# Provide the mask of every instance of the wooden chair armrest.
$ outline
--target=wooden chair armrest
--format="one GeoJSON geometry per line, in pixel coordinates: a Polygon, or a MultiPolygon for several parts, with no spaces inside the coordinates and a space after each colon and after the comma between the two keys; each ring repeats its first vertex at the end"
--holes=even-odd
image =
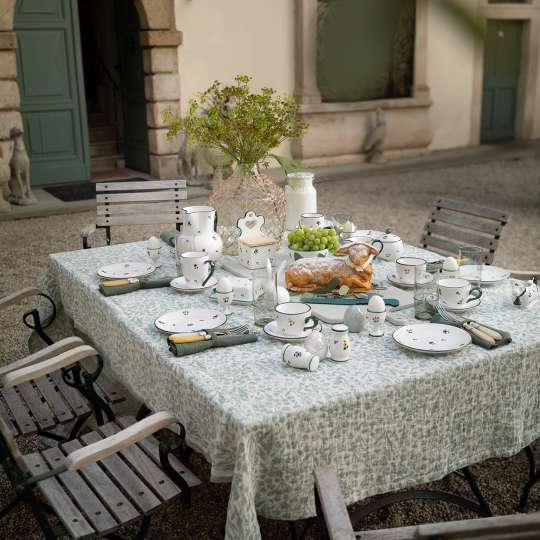
{"type": "Polygon", "coordinates": [[[330,540],[353,540],[356,538],[354,532],[335,470],[330,468],[322,467],[314,471],[315,483],[322,511],[330,540]]]}
{"type": "Polygon", "coordinates": [[[83,228],[80,232],[80,237],[82,241],[83,249],[88,249],[86,248],[90,247],[88,243],[89,237],[95,233],[97,229],[96,224],[92,224],[83,228]]]}
{"type": "Polygon", "coordinates": [[[3,387],[11,387],[42,376],[89,358],[95,358],[98,354],[95,349],[87,345],[81,345],[51,358],[36,364],[21,368],[15,371],[12,371],[1,378],[0,383],[3,387]]]}
{"type": "Polygon", "coordinates": [[[0,310],[8,306],[16,303],[27,297],[41,294],[41,291],[34,287],[30,287],[22,289],[7,294],[0,297],[0,310]]]}
{"type": "Polygon", "coordinates": [[[78,337],[68,337],[57,342],[26,357],[10,363],[0,368],[0,378],[13,371],[28,367],[61,354],[84,344],[83,340],[78,337]]]}
{"type": "Polygon", "coordinates": [[[104,459],[148,437],[154,433],[178,422],[175,416],[167,412],[159,412],[149,416],[117,433],[106,438],[74,451],[67,455],[65,462],[67,469],[75,471],[87,465],[104,459]]]}
{"type": "Polygon", "coordinates": [[[527,280],[531,279],[535,277],[539,280],[540,280],[540,271],[538,270],[525,271],[517,270],[511,270],[510,273],[511,273],[511,277],[516,279],[527,280]]]}

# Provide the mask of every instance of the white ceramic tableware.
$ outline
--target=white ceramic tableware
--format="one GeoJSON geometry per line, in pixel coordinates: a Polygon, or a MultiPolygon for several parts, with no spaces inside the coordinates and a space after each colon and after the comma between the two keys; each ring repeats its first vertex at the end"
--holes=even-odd
{"type": "Polygon", "coordinates": [[[459,265],[456,259],[450,256],[443,261],[441,273],[441,278],[449,278],[451,279],[459,277],[459,271],[460,273],[459,265]]]}
{"type": "Polygon", "coordinates": [[[426,260],[415,257],[401,257],[396,260],[396,274],[399,281],[404,284],[414,285],[415,281],[415,276],[423,276],[426,272],[426,260]]]}
{"type": "Polygon", "coordinates": [[[156,268],[160,268],[161,266],[160,262],[161,246],[160,240],[154,236],[153,236],[148,239],[147,244],[147,251],[148,255],[156,268]]]}
{"type": "Polygon", "coordinates": [[[97,270],[98,276],[105,279],[120,279],[139,278],[148,276],[156,270],[155,266],[147,263],[131,262],[123,262],[105,266],[97,270]]]}
{"type": "Polygon", "coordinates": [[[511,283],[512,305],[523,308],[527,308],[535,304],[540,296],[540,292],[537,284],[534,279],[531,279],[526,282],[521,280],[512,280],[511,283]]]}
{"type": "Polygon", "coordinates": [[[205,252],[186,252],[181,254],[180,261],[183,277],[185,278],[186,286],[193,289],[202,288],[207,285],[215,270],[215,264],[205,252]]]}
{"type": "Polygon", "coordinates": [[[466,331],[462,329],[451,325],[441,324],[423,323],[403,326],[394,331],[393,336],[394,341],[401,346],[412,351],[433,354],[449,353],[460,350],[470,344],[472,340],[470,334],[466,331]]]}
{"type": "Polygon", "coordinates": [[[319,250],[315,251],[299,251],[288,248],[289,259],[291,263],[296,262],[295,254],[298,254],[302,258],[307,258],[326,257],[329,253],[328,249],[319,250]]]}
{"type": "Polygon", "coordinates": [[[378,295],[372,295],[369,300],[366,313],[369,325],[369,335],[373,337],[380,337],[384,336],[385,327],[383,326],[386,319],[386,312],[387,314],[386,306],[382,297],[378,295]]]}
{"type": "MultiPolygon", "coordinates": [[[[495,266],[487,265],[482,266],[481,281],[481,285],[489,285],[498,283],[510,277],[510,272],[506,269],[495,266]]],[[[475,277],[477,265],[464,265],[459,268],[459,277],[471,281],[476,281],[475,277]]]]}
{"type": "Polygon", "coordinates": [[[311,307],[307,304],[292,302],[278,304],[275,308],[276,321],[279,331],[284,335],[290,337],[300,337],[304,331],[315,324],[313,319],[311,316],[311,307]]]}
{"type": "Polygon", "coordinates": [[[475,287],[473,288],[469,281],[459,278],[449,279],[445,278],[437,281],[437,294],[442,305],[446,308],[461,308],[472,301],[477,300],[482,296],[482,289],[475,287]]]}
{"type": "Polygon", "coordinates": [[[224,315],[231,315],[231,305],[234,299],[234,291],[232,287],[232,284],[228,278],[222,277],[217,284],[216,289],[216,296],[218,303],[224,311],[224,315]]]}
{"type": "Polygon", "coordinates": [[[395,261],[403,255],[404,247],[403,242],[400,237],[394,234],[390,233],[386,233],[375,239],[382,244],[382,249],[380,250],[379,257],[384,260],[389,261],[395,261]]]}
{"type": "Polygon", "coordinates": [[[319,324],[313,330],[310,335],[306,338],[304,342],[304,346],[306,350],[322,359],[326,358],[328,355],[328,344],[326,339],[319,324]]]}
{"type": "Polygon", "coordinates": [[[193,287],[192,285],[188,285],[184,276],[179,276],[181,277],[176,278],[170,282],[170,286],[174,289],[181,292],[187,292],[192,293],[199,292],[206,289],[213,287],[217,284],[217,280],[215,277],[211,277],[208,281],[205,286],[201,287],[193,287]]]}
{"type": "Polygon", "coordinates": [[[301,215],[300,222],[302,226],[312,229],[316,229],[320,228],[324,226],[325,220],[323,215],[319,213],[302,213],[301,215]]]}
{"type": "Polygon", "coordinates": [[[158,330],[168,333],[176,333],[195,332],[205,330],[212,330],[220,326],[226,322],[226,316],[222,313],[216,310],[203,308],[192,308],[167,312],[156,319],[154,324],[158,330]]]}
{"type": "Polygon", "coordinates": [[[307,171],[291,172],[287,176],[287,183],[284,190],[286,201],[286,226],[287,230],[294,230],[298,225],[302,213],[317,213],[317,195],[316,188],[313,186],[314,174],[307,171]]]}
{"type": "Polygon", "coordinates": [[[306,350],[303,346],[288,344],[282,348],[282,361],[292,368],[302,369],[313,372],[318,370],[319,364],[319,357],[306,350]]]}
{"type": "MultiPolygon", "coordinates": [[[[402,282],[395,271],[391,271],[387,276],[388,282],[395,286],[407,289],[410,289],[414,287],[414,283],[406,283],[402,282]]],[[[427,272],[426,272],[421,275],[417,277],[417,283],[422,284],[426,284],[430,282],[434,279],[433,275],[427,272]]]]}
{"type": "Polygon", "coordinates": [[[268,336],[281,341],[289,342],[300,342],[310,336],[313,331],[313,327],[310,327],[303,331],[300,336],[296,337],[292,337],[284,334],[278,329],[277,321],[272,321],[264,326],[263,330],[268,336]]]}
{"type": "Polygon", "coordinates": [[[331,332],[329,350],[331,359],[336,362],[344,362],[350,359],[351,353],[350,347],[349,330],[346,324],[336,324],[331,327],[331,332]]]}
{"type": "Polygon", "coordinates": [[[445,309],[450,312],[460,313],[463,312],[470,310],[477,307],[481,304],[481,298],[477,298],[469,301],[463,304],[462,306],[458,307],[453,307],[445,306],[445,309]]]}

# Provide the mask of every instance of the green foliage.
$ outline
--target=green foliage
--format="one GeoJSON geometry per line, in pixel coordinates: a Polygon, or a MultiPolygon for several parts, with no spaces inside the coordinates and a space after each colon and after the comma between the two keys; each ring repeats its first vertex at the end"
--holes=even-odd
{"type": "Polygon", "coordinates": [[[287,139],[300,137],[308,126],[297,118],[298,106],[292,96],[279,96],[272,88],[262,88],[259,93],[251,92],[249,87],[250,77],[240,75],[235,78],[235,84],[226,87],[217,80],[206,90],[190,101],[187,114],[184,118],[174,115],[170,111],[164,112],[164,120],[170,124],[168,136],[170,141],[182,131],[187,133],[189,140],[204,146],[218,148],[239,163],[251,166],[259,164],[267,165],[266,160],[271,150],[287,139]]]}

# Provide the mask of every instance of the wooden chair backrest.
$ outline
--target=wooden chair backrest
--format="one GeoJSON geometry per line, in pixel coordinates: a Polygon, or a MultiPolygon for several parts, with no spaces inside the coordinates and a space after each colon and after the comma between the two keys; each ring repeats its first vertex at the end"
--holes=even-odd
{"type": "Polygon", "coordinates": [[[97,218],[96,225],[100,227],[109,227],[115,225],[132,225],[181,223],[181,210],[183,205],[182,201],[187,198],[186,180],[159,180],[123,181],[96,183],[97,218]]]}
{"type": "Polygon", "coordinates": [[[422,236],[421,243],[422,247],[441,254],[457,256],[459,252],[459,247],[465,245],[483,247],[486,251],[485,263],[491,264],[495,254],[502,231],[509,219],[509,214],[501,210],[484,207],[467,202],[440,198],[435,201],[431,211],[422,236]]]}

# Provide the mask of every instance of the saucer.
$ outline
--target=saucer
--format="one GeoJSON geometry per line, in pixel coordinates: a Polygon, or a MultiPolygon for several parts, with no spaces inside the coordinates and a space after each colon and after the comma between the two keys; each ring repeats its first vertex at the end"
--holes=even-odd
{"type": "MultiPolygon", "coordinates": [[[[405,288],[414,288],[414,284],[407,283],[403,283],[398,277],[396,272],[390,272],[387,276],[387,281],[393,285],[405,288]]],[[[419,284],[423,285],[428,283],[433,280],[433,275],[426,272],[421,277],[419,284]]]]}
{"type": "Polygon", "coordinates": [[[170,282],[170,285],[173,289],[184,292],[196,292],[204,290],[213,287],[215,287],[218,281],[216,277],[211,277],[206,284],[202,287],[195,288],[186,286],[185,276],[181,276],[176,278],[170,282]]]}
{"type": "MultiPolygon", "coordinates": [[[[510,277],[511,273],[507,270],[496,266],[484,265],[481,271],[481,285],[489,285],[501,282],[510,277]]],[[[459,270],[459,277],[460,277],[469,281],[476,281],[474,277],[476,267],[472,265],[462,265],[459,270]]]]}
{"type": "Polygon", "coordinates": [[[156,270],[156,267],[152,264],[136,262],[123,262],[105,266],[98,269],[97,272],[98,276],[105,279],[119,279],[140,278],[148,276],[156,270]]]}
{"type": "Polygon", "coordinates": [[[455,312],[457,313],[466,311],[474,308],[480,305],[481,301],[481,297],[476,299],[475,299],[468,302],[459,307],[448,307],[442,299],[439,300],[441,304],[447,311],[451,312],[455,312]]]}
{"type": "Polygon", "coordinates": [[[273,338],[277,339],[281,341],[292,342],[300,341],[307,338],[313,331],[313,327],[306,329],[300,336],[296,337],[287,336],[281,333],[277,325],[277,321],[273,321],[264,326],[263,330],[267,335],[273,338]]]}

